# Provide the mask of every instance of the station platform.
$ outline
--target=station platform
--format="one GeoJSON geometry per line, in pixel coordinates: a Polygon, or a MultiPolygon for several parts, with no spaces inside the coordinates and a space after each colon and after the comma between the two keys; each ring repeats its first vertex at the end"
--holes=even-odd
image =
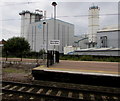
{"type": "Polygon", "coordinates": [[[61,60],[60,63],[56,64],[53,65],[49,67],[43,66],[44,65],[34,68],[33,67],[32,73],[33,77],[37,80],[43,80],[52,81],[63,82],[74,83],[91,84],[106,86],[116,86],[120,79],[119,72],[119,63],[115,62],[103,62],[85,61],[75,61],[61,60]],[[114,81],[114,85],[113,83],[114,81]]]}

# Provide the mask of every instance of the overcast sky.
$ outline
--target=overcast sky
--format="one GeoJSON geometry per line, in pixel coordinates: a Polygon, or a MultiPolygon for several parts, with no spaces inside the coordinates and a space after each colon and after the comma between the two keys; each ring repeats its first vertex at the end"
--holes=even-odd
{"type": "MultiPolygon", "coordinates": [[[[88,11],[89,7],[93,5],[93,4],[94,3],[94,5],[98,5],[100,8],[100,28],[102,28],[106,26],[114,26],[118,24],[118,15],[104,15],[107,14],[118,14],[118,3],[116,2],[106,1],[108,2],[102,2],[102,0],[99,0],[100,1],[98,2],[90,2],[86,1],[87,2],[81,2],[77,0],[74,1],[76,2],[70,2],[70,0],[65,0],[69,2],[62,2],[56,1],[57,3],[57,19],[58,19],[71,23],[75,25],[75,35],[80,35],[88,32],[88,16],[84,16],[87,15],[88,15],[88,11]]],[[[19,13],[23,10],[28,10],[32,12],[36,11],[35,10],[35,9],[46,10],[47,14],[48,19],[49,18],[52,16],[53,12],[53,8],[51,4],[52,2],[52,0],[47,0],[41,1],[43,0],[36,1],[28,0],[24,1],[22,0],[14,1],[16,0],[11,0],[11,2],[6,0],[6,2],[4,1],[1,2],[0,7],[0,14],[1,12],[0,19],[0,31],[1,33],[0,40],[3,39],[7,40],[7,39],[12,37],[15,36],[20,36],[20,32],[21,26],[20,28],[21,20],[19,13]]],[[[89,0],[89,1],[93,1],[95,0],[89,0]]],[[[98,0],[96,0],[94,1],[98,1],[98,0]]]]}

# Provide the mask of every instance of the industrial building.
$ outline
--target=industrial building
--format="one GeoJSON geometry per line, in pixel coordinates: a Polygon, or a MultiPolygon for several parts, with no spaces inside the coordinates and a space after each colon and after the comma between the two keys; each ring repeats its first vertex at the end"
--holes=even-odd
{"type": "Polygon", "coordinates": [[[88,11],[89,12],[88,21],[88,32],[87,34],[83,34],[79,36],[75,36],[74,38],[75,42],[74,40],[74,46],[72,47],[65,47],[64,50],[64,54],[68,54],[81,55],[91,55],[108,56],[120,56],[120,44],[119,46],[120,28],[119,30],[118,26],[114,27],[108,27],[101,29],[99,29],[99,14],[100,8],[97,6],[91,6],[88,11]]]}
{"type": "Polygon", "coordinates": [[[32,52],[33,51],[40,51],[41,49],[50,50],[56,50],[60,52],[61,53],[67,54],[88,55],[100,55],[115,56],[119,56],[120,49],[119,40],[119,34],[120,30],[117,25],[117,27],[108,27],[101,29],[99,27],[99,17],[100,7],[96,6],[92,5],[94,6],[89,7],[88,12],[89,13],[88,18],[88,32],[79,36],[74,36],[74,25],[70,23],[66,22],[56,19],[53,18],[49,19],[43,19],[43,15],[39,13],[32,13],[29,11],[24,11],[20,13],[21,17],[21,36],[26,38],[30,44],[32,52]],[[54,46],[56,45],[52,45],[49,43],[53,40],[58,40],[60,41],[60,45],[54,46]]]}
{"type": "Polygon", "coordinates": [[[46,50],[54,50],[54,49],[60,52],[61,53],[63,53],[65,45],[66,46],[71,46],[73,44],[74,38],[73,40],[74,34],[74,25],[70,23],[66,22],[56,19],[53,18],[49,19],[43,19],[43,15],[35,12],[36,13],[32,13],[29,11],[21,11],[23,12],[19,13],[21,16],[21,36],[24,37],[25,37],[26,41],[27,39],[31,47],[32,52],[33,51],[37,51],[38,52],[43,49],[46,50]],[[59,40],[60,44],[61,45],[51,45],[50,42],[51,41],[53,40],[59,40]]]}

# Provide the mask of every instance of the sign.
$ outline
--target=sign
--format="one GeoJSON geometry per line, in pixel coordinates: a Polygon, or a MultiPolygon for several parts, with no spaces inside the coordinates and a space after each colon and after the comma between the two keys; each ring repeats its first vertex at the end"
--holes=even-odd
{"type": "Polygon", "coordinates": [[[42,29],[42,25],[40,23],[38,26],[39,29],[42,29]]]}
{"type": "Polygon", "coordinates": [[[50,43],[50,45],[60,45],[60,40],[51,40],[50,43]]]}

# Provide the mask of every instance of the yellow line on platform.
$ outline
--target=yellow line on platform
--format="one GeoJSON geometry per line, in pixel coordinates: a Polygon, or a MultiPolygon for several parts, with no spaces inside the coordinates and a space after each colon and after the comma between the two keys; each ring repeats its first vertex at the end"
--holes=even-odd
{"type": "Polygon", "coordinates": [[[57,68],[48,68],[51,70],[59,70],[66,71],[79,72],[90,72],[94,73],[92,72],[97,73],[101,73],[114,74],[118,74],[118,72],[105,71],[92,70],[88,70],[78,69],[69,69],[57,68]]]}
{"type": "Polygon", "coordinates": [[[57,71],[55,70],[60,71],[65,71],[69,72],[67,71],[72,72],[85,72],[88,73],[86,72],[91,73],[99,73],[112,74],[118,74],[118,72],[107,71],[93,70],[89,70],[77,69],[73,69],[59,68],[49,68],[44,66],[40,66],[33,69],[34,70],[52,70],[57,71]]]}

